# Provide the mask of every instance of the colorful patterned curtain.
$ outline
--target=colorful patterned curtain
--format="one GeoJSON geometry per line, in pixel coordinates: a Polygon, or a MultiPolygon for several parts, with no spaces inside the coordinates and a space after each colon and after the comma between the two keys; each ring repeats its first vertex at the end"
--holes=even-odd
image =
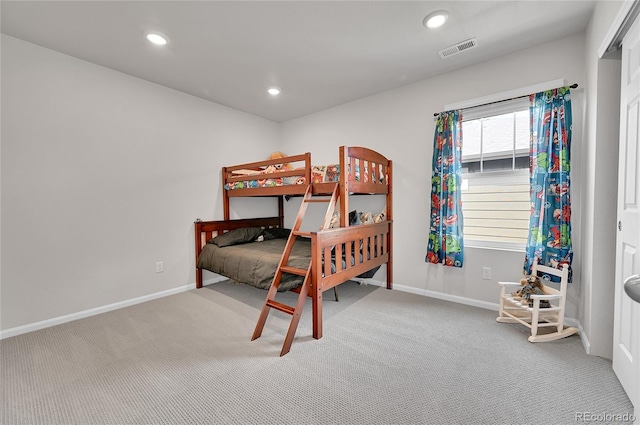
{"type": "Polygon", "coordinates": [[[528,274],[534,261],[540,258],[540,263],[561,269],[563,264],[571,265],[573,255],[571,239],[570,164],[570,150],[572,131],[572,116],[570,91],[569,86],[530,95],[531,142],[530,163],[531,205],[530,228],[525,258],[524,271],[528,274]]]}
{"type": "Polygon", "coordinates": [[[460,190],[461,176],[462,132],[462,114],[458,111],[442,112],[436,119],[432,165],[432,178],[430,228],[429,238],[425,262],[440,263],[448,266],[463,267],[463,220],[460,190]]]}

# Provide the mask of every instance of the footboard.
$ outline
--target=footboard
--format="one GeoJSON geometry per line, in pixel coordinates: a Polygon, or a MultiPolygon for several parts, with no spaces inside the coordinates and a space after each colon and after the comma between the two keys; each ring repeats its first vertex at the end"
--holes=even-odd
{"type": "Polygon", "coordinates": [[[198,260],[203,246],[211,239],[219,234],[227,232],[231,230],[247,227],[253,227],[272,228],[283,227],[283,217],[271,217],[267,218],[240,219],[211,221],[204,221],[196,220],[194,224],[195,234],[195,253],[196,275],[196,288],[202,288],[202,269],[197,268],[198,260]]]}
{"type": "Polygon", "coordinates": [[[390,257],[390,245],[389,237],[391,226],[390,220],[379,223],[346,227],[312,233],[312,269],[315,275],[313,280],[318,283],[318,289],[322,292],[389,261],[390,257]],[[336,261],[321,261],[333,257],[336,261]]]}

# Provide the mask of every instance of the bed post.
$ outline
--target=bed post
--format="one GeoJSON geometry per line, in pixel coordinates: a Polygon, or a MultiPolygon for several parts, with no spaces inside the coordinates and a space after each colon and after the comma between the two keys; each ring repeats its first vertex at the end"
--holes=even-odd
{"type": "Polygon", "coordinates": [[[223,202],[223,208],[224,220],[228,220],[230,219],[230,215],[229,200],[228,192],[225,188],[227,181],[228,172],[227,171],[227,167],[223,167],[222,170],[222,180],[223,202]]]}
{"type": "Polygon", "coordinates": [[[310,291],[309,295],[312,299],[312,335],[314,339],[318,339],[322,338],[323,330],[323,310],[322,312],[323,302],[322,298],[323,294],[323,288],[319,282],[322,282],[322,264],[319,260],[321,256],[321,251],[319,247],[317,235],[312,235],[311,242],[311,276],[309,277],[311,280],[310,291]]]}
{"type": "Polygon", "coordinates": [[[284,196],[278,196],[278,215],[280,219],[279,227],[284,229],[284,196]]]}
{"type": "Polygon", "coordinates": [[[348,175],[347,171],[348,167],[348,152],[344,145],[339,147],[339,165],[340,169],[339,176],[339,182],[340,188],[339,192],[340,210],[339,208],[340,216],[340,227],[346,227],[350,224],[348,221],[348,175]]]}
{"type": "Polygon", "coordinates": [[[311,185],[312,183],[312,177],[311,168],[312,170],[311,161],[311,156],[310,152],[306,152],[304,155],[305,159],[304,158],[305,166],[305,181],[307,185],[311,185]]]}
{"type": "Polygon", "coordinates": [[[389,232],[387,242],[388,263],[387,264],[387,289],[392,289],[393,277],[393,205],[393,189],[392,178],[393,174],[392,169],[392,161],[389,159],[387,168],[388,182],[388,188],[386,197],[387,219],[389,222],[389,232]]]}
{"type": "Polygon", "coordinates": [[[198,268],[197,264],[198,262],[199,255],[202,249],[201,242],[201,229],[202,223],[200,219],[196,219],[194,223],[195,237],[195,250],[196,272],[196,288],[202,288],[202,282],[203,276],[202,269],[198,268]]]}

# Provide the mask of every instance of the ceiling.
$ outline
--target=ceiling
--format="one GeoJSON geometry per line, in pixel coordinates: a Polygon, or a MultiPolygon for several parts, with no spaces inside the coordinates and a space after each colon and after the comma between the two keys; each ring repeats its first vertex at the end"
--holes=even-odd
{"type": "Polygon", "coordinates": [[[578,0],[488,1],[24,1],[1,1],[1,29],[2,33],[205,99],[278,122],[292,119],[394,88],[584,30],[596,2],[578,0]],[[438,9],[448,9],[449,21],[437,30],[427,30],[421,22],[427,14],[438,9]],[[477,47],[443,59],[436,52],[473,37],[477,38],[477,47]],[[168,35],[169,43],[163,47],[153,46],[143,37],[150,29],[168,35]],[[266,90],[274,85],[283,91],[276,97],[269,95],[266,90]]]}

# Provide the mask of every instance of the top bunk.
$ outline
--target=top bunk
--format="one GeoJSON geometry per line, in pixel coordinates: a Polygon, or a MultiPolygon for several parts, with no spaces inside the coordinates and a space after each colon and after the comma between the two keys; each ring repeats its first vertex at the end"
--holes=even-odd
{"type": "Polygon", "coordinates": [[[340,186],[340,192],[344,194],[391,194],[392,162],[376,151],[363,147],[350,147],[340,146],[338,163],[323,165],[312,165],[310,153],[229,166],[222,168],[222,181],[224,195],[228,197],[247,197],[264,196],[303,195],[308,185],[312,185],[313,194],[324,195],[331,193],[337,182],[340,186]]]}

